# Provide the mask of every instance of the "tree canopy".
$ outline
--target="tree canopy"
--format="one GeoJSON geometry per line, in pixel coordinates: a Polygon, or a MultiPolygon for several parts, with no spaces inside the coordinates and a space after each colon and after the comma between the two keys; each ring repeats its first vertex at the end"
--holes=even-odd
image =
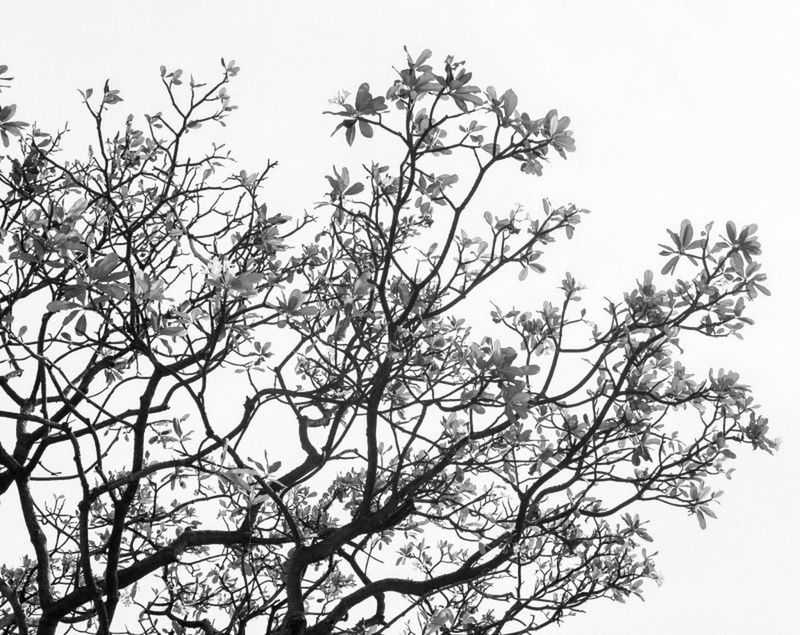
{"type": "MultiPolygon", "coordinates": [[[[47,132],[17,120],[13,104],[0,108],[0,239],[0,406],[0,501],[4,522],[25,532],[16,558],[0,568],[0,628],[3,633],[109,632],[234,634],[521,633],[545,629],[596,598],[642,596],[644,581],[658,579],[642,504],[650,500],[686,510],[705,528],[740,445],[771,452],[776,446],[747,386],[729,369],[692,374],[680,357],[695,338],[741,337],[748,303],[766,290],[755,225],[696,228],[688,219],[661,246],[662,264],[592,313],[581,302],[582,285],[568,272],[548,302],[521,295],[516,306],[475,306],[478,290],[541,272],[553,242],[571,237],[588,210],[545,200],[536,209],[476,210],[475,199],[489,172],[514,167],[533,177],[576,149],[568,117],[552,110],[529,116],[513,91],[475,85],[465,64],[450,57],[435,66],[428,51],[405,57],[392,84],[376,92],[366,83],[332,100],[335,131],[350,145],[383,136],[395,159],[332,169],[322,201],[300,216],[270,211],[262,198],[275,161],[252,173],[240,169],[222,143],[207,140],[234,110],[227,88],[240,69],[224,59],[220,77],[209,84],[162,66],[160,76],[169,106],[162,112],[118,119],[124,96],[110,85],[80,93],[97,135],[84,158],[66,158],[65,130],[47,132]],[[470,316],[485,307],[492,321],[481,334],[470,316]]],[[[2,66],[0,88],[8,88],[8,69],[2,66]]]]}

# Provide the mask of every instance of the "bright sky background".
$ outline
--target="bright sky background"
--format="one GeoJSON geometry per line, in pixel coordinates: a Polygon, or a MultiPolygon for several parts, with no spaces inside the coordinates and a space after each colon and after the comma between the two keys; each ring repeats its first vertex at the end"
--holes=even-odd
{"type": "MultiPolygon", "coordinates": [[[[431,47],[438,62],[448,53],[468,61],[477,84],[516,89],[521,108],[540,116],[553,106],[572,117],[578,150],[567,162],[556,161],[541,179],[521,179],[511,171],[491,183],[483,201],[501,211],[517,201],[535,207],[544,195],[559,203],[574,202],[593,211],[572,242],[550,249],[546,265],[558,272],[569,270],[590,287],[594,298],[621,293],[645,268],[661,268],[656,245],[680,220],[758,222],[773,297],[760,299],[751,315],[757,319],[743,342],[726,342],[701,354],[706,363],[738,369],[753,388],[785,446],[776,457],[743,455],[714,523],[704,532],[681,512],[645,508],[660,554],[664,586],[648,588],[647,603],[599,603],[555,631],[563,635],[778,634],[798,632],[800,583],[798,476],[800,449],[797,414],[798,323],[797,242],[800,237],[797,146],[800,142],[800,93],[797,70],[800,53],[800,4],[788,0],[635,2],[454,1],[352,2],[223,2],[169,1],[7,2],[0,7],[0,60],[17,76],[11,98],[20,105],[20,117],[50,129],[69,120],[78,140],[86,129],[76,88],[99,87],[108,76],[125,99],[124,112],[160,109],[158,66],[163,63],[211,79],[221,56],[238,60],[243,72],[230,90],[240,108],[223,135],[249,172],[269,158],[281,161],[264,196],[273,210],[290,212],[311,206],[325,191],[324,175],[332,163],[356,166],[370,157],[362,138],[350,154],[340,136],[330,140],[331,121],[320,114],[340,87],[354,91],[362,80],[384,86],[391,78],[391,65],[402,64],[404,43],[414,52],[431,47]]],[[[525,296],[517,288],[495,289],[494,301],[523,304],[525,296]]],[[[531,294],[531,307],[547,298],[531,294]]]]}

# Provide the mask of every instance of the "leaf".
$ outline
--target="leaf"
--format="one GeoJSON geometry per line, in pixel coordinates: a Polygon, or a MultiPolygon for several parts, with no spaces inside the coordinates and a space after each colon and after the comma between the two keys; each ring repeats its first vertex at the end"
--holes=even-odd
{"type": "Polygon", "coordinates": [[[369,122],[363,120],[359,120],[358,122],[360,133],[365,137],[370,139],[373,135],[373,131],[372,127],[369,122]]]}
{"type": "Polygon", "coordinates": [[[175,337],[184,335],[187,333],[187,329],[182,326],[171,326],[169,327],[165,327],[159,330],[158,335],[168,337],[175,337]]]}
{"type": "Polygon", "coordinates": [[[105,295],[116,300],[123,300],[127,294],[127,288],[119,284],[97,283],[97,288],[105,295]]]}
{"type": "Polygon", "coordinates": [[[291,293],[287,301],[287,308],[289,312],[293,312],[302,304],[305,299],[305,294],[299,290],[295,288],[291,293]]]}
{"type": "Polygon", "coordinates": [[[121,258],[115,253],[111,252],[105,256],[102,260],[92,266],[88,270],[90,277],[99,280],[106,279],[108,276],[119,263],[121,258]]]}
{"type": "Polygon", "coordinates": [[[87,199],[80,198],[73,203],[70,207],[66,213],[67,217],[71,217],[80,215],[84,211],[85,211],[88,205],[87,199]]]}
{"type": "Polygon", "coordinates": [[[698,509],[695,513],[697,519],[701,528],[701,529],[705,530],[707,526],[707,522],[703,513],[698,509]]]}
{"type": "Polygon", "coordinates": [[[47,312],[55,313],[64,310],[76,308],[81,306],[73,302],[55,300],[50,302],[46,306],[47,312]]]}
{"type": "Polygon", "coordinates": [[[355,183],[347,189],[344,193],[345,196],[350,196],[355,195],[361,193],[364,189],[363,183],[355,183]]]}
{"type": "Polygon", "coordinates": [[[355,106],[357,110],[361,111],[369,102],[373,98],[369,90],[369,83],[363,83],[359,86],[355,100],[355,106]]]}
{"type": "Polygon", "coordinates": [[[85,315],[81,315],[78,319],[75,326],[75,331],[79,334],[85,336],[87,324],[87,320],[85,315]]]}
{"type": "Polygon", "coordinates": [[[734,243],[736,240],[736,225],[731,221],[726,222],[726,229],[727,235],[731,243],[734,243]]]}
{"type": "Polygon", "coordinates": [[[15,104],[11,104],[0,109],[0,122],[5,122],[9,120],[15,113],[17,108],[15,104]]]}
{"type": "Polygon", "coordinates": [[[518,101],[517,97],[513,90],[509,89],[504,93],[503,98],[503,106],[504,112],[507,118],[511,117],[516,109],[518,101]]]}
{"type": "Polygon", "coordinates": [[[551,136],[555,135],[557,133],[558,125],[558,115],[556,110],[552,108],[545,117],[545,121],[548,135],[551,136]]]}
{"type": "Polygon", "coordinates": [[[661,272],[663,274],[668,274],[672,273],[675,269],[679,260],[679,256],[674,256],[662,267],[661,272]]]}
{"type": "Polygon", "coordinates": [[[231,280],[230,287],[235,290],[247,292],[251,291],[261,282],[264,277],[263,274],[255,272],[245,272],[235,277],[231,280]]]}
{"type": "Polygon", "coordinates": [[[684,220],[681,225],[681,236],[682,246],[685,248],[690,244],[693,236],[693,229],[691,224],[689,220],[684,220]]]}
{"type": "Polygon", "coordinates": [[[414,64],[416,68],[417,67],[421,66],[424,62],[432,56],[432,50],[425,48],[420,54],[417,58],[414,64]]]}
{"type": "Polygon", "coordinates": [[[119,90],[111,90],[104,93],[103,99],[103,103],[111,104],[115,104],[120,102],[124,100],[119,96],[119,90]]]}

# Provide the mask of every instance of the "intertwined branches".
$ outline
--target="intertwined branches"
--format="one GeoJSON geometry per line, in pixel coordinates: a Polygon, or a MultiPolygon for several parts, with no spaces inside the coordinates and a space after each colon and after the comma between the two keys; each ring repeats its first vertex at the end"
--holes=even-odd
{"type": "Polygon", "coordinates": [[[365,85],[333,101],[347,142],[382,134],[396,150],[395,163],[366,165],[358,178],[345,168],[333,169],[326,200],[300,219],[269,212],[258,197],[274,163],[257,173],[237,172],[222,145],[200,145],[201,132],[233,111],[226,87],[239,68],[223,60],[222,78],[209,85],[160,69],[170,108],[109,134],[109,116],[123,97],[106,83],[101,95],[81,94],[98,136],[86,160],[63,160],[62,133],[48,134],[12,119],[13,106],[0,111],[2,141],[19,138],[0,171],[4,259],[0,273],[0,336],[2,340],[0,484],[5,515],[17,509],[30,543],[0,576],[4,632],[111,631],[232,633],[531,632],[555,622],[594,598],[640,595],[643,580],[656,578],[645,525],[631,507],[644,500],[685,508],[704,525],[718,494],[710,482],[736,457],[731,447],[742,442],[770,452],[774,445],[745,385],[729,370],[694,378],[678,360],[682,335],[739,336],[747,302],[764,291],[754,226],[696,233],[688,220],[671,237],[661,283],[648,271],[634,289],[609,302],[598,322],[581,307],[579,283],[567,273],[555,302],[493,309],[494,331],[476,337],[467,319],[474,291],[510,269],[522,277],[541,270],[544,250],[559,237],[570,238],[586,211],[571,204],[475,216],[474,199],[487,174],[508,162],[538,176],[552,155],[574,151],[569,119],[551,111],[537,119],[518,109],[515,92],[474,87],[464,64],[449,58],[435,71],[426,52],[408,59],[384,98],[365,85]]]}

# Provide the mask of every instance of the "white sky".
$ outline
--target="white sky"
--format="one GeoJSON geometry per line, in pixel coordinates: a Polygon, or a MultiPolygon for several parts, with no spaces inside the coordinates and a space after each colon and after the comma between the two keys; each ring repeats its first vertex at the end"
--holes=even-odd
{"type": "MultiPolygon", "coordinates": [[[[23,119],[37,119],[46,130],[69,120],[78,138],[85,128],[75,87],[100,86],[107,76],[125,99],[122,110],[138,113],[160,109],[158,68],[161,63],[211,78],[221,55],[238,60],[243,73],[230,90],[240,109],[223,134],[246,168],[255,169],[268,157],[281,161],[264,198],[276,211],[295,211],[312,205],[326,191],[323,177],[332,163],[356,166],[370,156],[362,139],[349,154],[341,136],[330,140],[331,121],[320,114],[339,88],[355,89],[361,81],[386,85],[406,43],[412,51],[431,48],[437,61],[449,53],[469,62],[477,84],[516,89],[522,109],[542,114],[552,107],[572,117],[578,150],[567,162],[556,161],[540,180],[521,179],[511,171],[492,183],[484,202],[503,209],[518,201],[535,207],[544,195],[559,203],[575,202],[594,211],[571,243],[560,243],[548,252],[548,268],[571,272],[598,296],[620,293],[646,268],[660,267],[656,244],[686,216],[700,226],[709,220],[759,223],[772,296],[759,301],[751,314],[757,320],[742,342],[702,351],[708,363],[738,369],[752,386],[785,446],[776,457],[741,455],[740,468],[726,490],[718,520],[704,532],[680,512],[646,509],[659,551],[665,585],[648,589],[646,604],[590,604],[588,615],[574,618],[558,631],[563,635],[797,633],[800,516],[797,492],[800,439],[795,404],[798,339],[797,240],[800,236],[797,147],[800,140],[800,90],[798,84],[800,4],[789,1],[553,2],[418,2],[206,2],[21,2],[0,6],[0,59],[17,77],[12,95],[23,119]]],[[[508,304],[521,297],[518,288],[496,289],[494,300],[508,304]]],[[[531,295],[533,306],[547,298],[531,295]]]]}

